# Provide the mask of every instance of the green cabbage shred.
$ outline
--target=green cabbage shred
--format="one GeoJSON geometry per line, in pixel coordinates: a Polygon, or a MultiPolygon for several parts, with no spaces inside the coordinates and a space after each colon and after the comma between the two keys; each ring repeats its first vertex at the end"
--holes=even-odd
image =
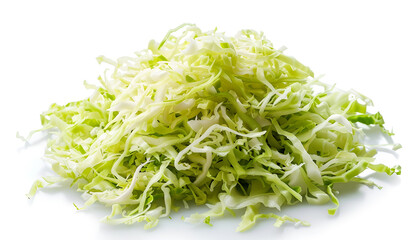
{"type": "Polygon", "coordinates": [[[273,218],[277,227],[285,222],[308,223],[288,216],[280,216],[282,206],[295,204],[306,201],[310,204],[336,204],[328,212],[334,215],[339,205],[334,188],[335,183],[357,182],[371,186],[376,184],[358,176],[366,170],[400,175],[400,166],[390,167],[375,162],[376,150],[363,143],[363,129],[378,126],[385,132],[384,121],[380,113],[368,113],[366,109],[373,104],[370,99],[354,91],[342,91],[320,81],[309,68],[293,58],[284,54],[284,49],[275,49],[262,33],[251,30],[242,30],[233,38],[215,30],[204,32],[193,24],[184,24],[170,31],[161,42],[150,41],[147,49],[135,53],[135,57],[122,57],[115,60],[100,56],[96,59],[109,67],[99,79],[100,86],[84,84],[95,92],[89,98],[63,105],[54,104],[41,115],[42,129],[51,133],[45,155],[54,170],[60,177],[45,177],[35,182],[28,195],[32,197],[39,188],[69,179],[88,199],[82,209],[96,202],[109,206],[112,212],[104,220],[108,222],[129,224],[145,221],[145,228],[155,227],[161,217],[169,217],[171,212],[189,204],[207,205],[210,210],[184,218],[189,222],[202,222],[209,224],[226,213],[242,212],[242,220],[236,230],[241,231],[249,229],[261,218],[273,218]],[[260,213],[261,208],[270,209],[271,213],[260,213]]]}

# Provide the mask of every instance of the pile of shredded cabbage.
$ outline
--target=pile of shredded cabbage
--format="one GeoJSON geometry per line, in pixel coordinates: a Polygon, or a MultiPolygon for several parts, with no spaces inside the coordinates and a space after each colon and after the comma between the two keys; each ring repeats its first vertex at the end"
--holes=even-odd
{"type": "Polygon", "coordinates": [[[363,144],[362,127],[378,126],[386,132],[382,115],[367,113],[371,100],[357,93],[338,90],[315,79],[312,71],[292,57],[283,54],[284,48],[276,49],[262,33],[250,30],[242,30],[233,38],[215,30],[204,32],[194,25],[184,24],[170,31],[160,43],[151,40],[147,49],[136,53],[136,57],[123,57],[113,60],[101,56],[97,58],[99,63],[106,63],[110,67],[99,79],[101,86],[85,84],[87,88],[94,89],[93,95],[89,98],[62,106],[54,104],[41,115],[43,129],[52,132],[45,155],[54,170],[60,177],[46,177],[35,182],[29,194],[33,196],[38,188],[70,178],[88,198],[85,207],[97,201],[113,209],[105,221],[129,224],[146,220],[145,228],[155,227],[161,217],[169,217],[171,211],[194,204],[208,206],[209,210],[186,218],[189,222],[202,221],[209,224],[212,218],[222,216],[227,212],[242,212],[242,218],[237,231],[249,230],[259,218],[274,218],[276,227],[287,221],[307,224],[297,219],[280,215],[282,206],[306,201],[311,204],[333,203],[337,205],[328,212],[333,215],[338,206],[334,184],[352,182],[374,185],[371,181],[362,178],[358,175],[368,169],[389,174],[400,173],[399,165],[392,168],[374,162],[376,151],[363,144]],[[273,210],[268,214],[258,213],[262,207],[273,210]]]}

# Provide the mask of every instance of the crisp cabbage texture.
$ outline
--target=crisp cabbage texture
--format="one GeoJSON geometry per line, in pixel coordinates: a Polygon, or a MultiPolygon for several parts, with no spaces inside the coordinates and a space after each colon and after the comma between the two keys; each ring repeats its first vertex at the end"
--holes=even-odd
{"type": "MultiPolygon", "coordinates": [[[[135,53],[134,57],[123,57],[113,60],[100,55],[97,62],[107,64],[108,68],[99,79],[100,86],[84,84],[95,92],[89,98],[64,105],[53,104],[41,117],[43,128],[51,133],[45,156],[59,177],[46,177],[35,182],[28,196],[33,196],[38,188],[64,180],[69,179],[88,197],[85,207],[95,202],[104,204],[112,209],[105,221],[116,223],[130,223],[146,221],[145,228],[155,227],[161,217],[168,217],[171,212],[189,204],[208,205],[208,212],[194,214],[184,220],[191,222],[201,221],[210,225],[210,220],[230,212],[242,212],[242,220],[237,229],[243,231],[252,227],[259,218],[274,218],[276,227],[287,221],[307,223],[291,217],[281,215],[281,207],[306,201],[311,204],[338,203],[333,184],[352,182],[374,185],[371,181],[362,178],[358,175],[368,169],[389,174],[400,173],[400,166],[390,167],[374,162],[376,150],[363,144],[363,128],[378,126],[386,132],[382,116],[378,113],[369,113],[366,108],[372,103],[368,98],[358,93],[338,90],[316,79],[312,71],[294,58],[284,54],[284,48],[276,49],[263,34],[252,30],[242,30],[233,38],[215,30],[204,32],[194,25],[184,24],[170,31],[161,42],[150,41],[147,49],[135,53]],[[261,207],[272,209],[271,213],[259,213],[261,207]]],[[[328,211],[334,215],[337,207],[328,211]]]]}

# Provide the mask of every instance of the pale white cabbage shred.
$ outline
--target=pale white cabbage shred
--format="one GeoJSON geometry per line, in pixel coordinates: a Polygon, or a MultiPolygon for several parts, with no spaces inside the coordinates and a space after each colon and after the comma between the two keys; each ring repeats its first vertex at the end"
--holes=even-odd
{"type": "MultiPolygon", "coordinates": [[[[242,30],[233,38],[215,30],[204,32],[194,25],[184,24],[170,31],[161,42],[150,41],[148,48],[131,57],[123,57],[113,60],[100,56],[97,60],[111,67],[99,79],[101,86],[85,85],[95,91],[89,98],[62,106],[54,104],[41,117],[43,128],[52,134],[45,155],[60,178],[46,177],[35,182],[29,194],[33,196],[38,188],[70,178],[82,193],[89,197],[85,206],[98,202],[112,208],[112,213],[104,219],[109,222],[129,224],[146,220],[145,228],[155,227],[161,217],[169,217],[171,212],[189,204],[207,205],[210,211],[189,216],[186,221],[203,221],[210,224],[210,220],[230,212],[242,212],[242,220],[236,230],[243,231],[252,227],[258,218],[274,218],[276,227],[287,221],[308,224],[295,218],[280,215],[282,206],[295,204],[305,201],[312,204],[338,203],[334,188],[335,183],[357,182],[372,185],[371,181],[362,178],[358,175],[367,169],[388,174],[400,173],[400,168],[374,163],[376,151],[365,146],[358,135],[362,130],[361,125],[368,127],[379,126],[386,132],[381,114],[369,114],[366,109],[372,101],[360,94],[338,90],[315,79],[312,71],[292,57],[285,55],[282,48],[277,50],[263,34],[252,30],[242,30]],[[258,213],[262,207],[272,209],[270,214],[258,213]]],[[[328,211],[334,215],[336,207],[328,211]]]]}

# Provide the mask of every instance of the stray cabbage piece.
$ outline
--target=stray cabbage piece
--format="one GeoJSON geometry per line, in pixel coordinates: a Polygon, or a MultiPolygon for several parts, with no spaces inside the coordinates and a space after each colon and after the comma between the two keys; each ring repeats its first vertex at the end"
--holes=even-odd
{"type": "Polygon", "coordinates": [[[375,149],[363,143],[358,124],[364,124],[368,128],[378,126],[385,130],[382,115],[367,112],[367,107],[373,103],[361,94],[338,90],[316,79],[312,71],[294,58],[284,54],[284,48],[276,49],[263,34],[252,30],[242,30],[233,38],[215,30],[204,32],[193,24],[184,24],[170,31],[160,43],[151,40],[147,49],[137,52],[135,57],[122,57],[114,61],[100,55],[97,62],[108,64],[110,68],[99,78],[100,86],[85,84],[87,88],[94,89],[94,94],[89,98],[61,106],[54,104],[41,115],[42,130],[51,130],[52,136],[49,140],[45,156],[52,164],[52,168],[60,177],[46,177],[35,182],[28,195],[32,197],[39,188],[69,179],[88,197],[84,208],[97,201],[112,208],[111,214],[103,219],[108,222],[130,224],[146,220],[145,229],[156,226],[160,217],[169,217],[170,212],[192,203],[210,207],[208,212],[195,214],[185,220],[191,222],[200,221],[212,226],[213,219],[230,212],[243,210],[242,220],[236,230],[243,231],[251,228],[259,218],[274,218],[277,228],[285,222],[308,223],[288,216],[280,216],[282,206],[306,201],[311,204],[335,203],[336,207],[329,210],[334,215],[339,205],[334,183],[358,182],[372,186],[373,182],[358,176],[367,169],[388,174],[400,174],[400,166],[390,167],[375,162],[375,149]],[[273,210],[268,214],[259,213],[262,207],[273,210]]]}

